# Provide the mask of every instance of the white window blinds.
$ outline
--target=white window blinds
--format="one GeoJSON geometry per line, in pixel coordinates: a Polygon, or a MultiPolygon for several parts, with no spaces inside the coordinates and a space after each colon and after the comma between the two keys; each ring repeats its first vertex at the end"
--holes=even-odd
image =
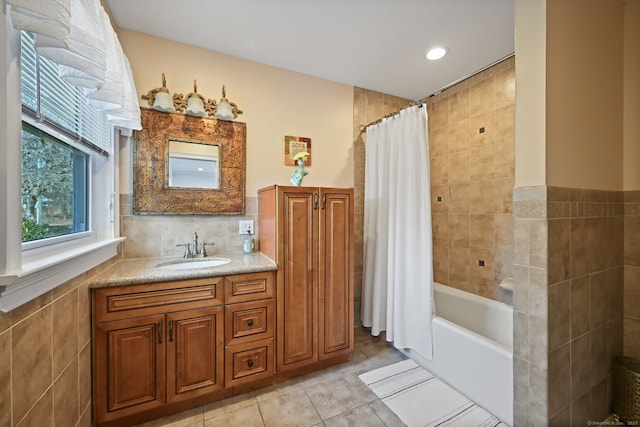
{"type": "Polygon", "coordinates": [[[21,62],[21,92],[23,108],[23,112],[37,121],[52,127],[73,139],[101,153],[111,153],[113,148],[112,128],[105,111],[101,111],[88,104],[83,90],[68,83],[59,77],[58,65],[47,59],[37,55],[34,46],[35,34],[22,31],[21,62]]]}

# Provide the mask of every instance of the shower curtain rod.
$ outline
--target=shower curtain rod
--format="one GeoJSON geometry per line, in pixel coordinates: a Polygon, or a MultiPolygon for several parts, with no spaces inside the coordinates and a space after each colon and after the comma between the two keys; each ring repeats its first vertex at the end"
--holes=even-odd
{"type": "Polygon", "coordinates": [[[360,125],[360,133],[364,132],[368,127],[380,123],[385,119],[399,114],[401,111],[416,105],[422,106],[428,99],[454,86],[459,83],[472,77],[494,66],[495,65],[508,59],[515,55],[515,52],[505,56],[476,71],[454,81],[437,90],[431,94],[413,101],[401,108],[365,125],[360,125]]]}

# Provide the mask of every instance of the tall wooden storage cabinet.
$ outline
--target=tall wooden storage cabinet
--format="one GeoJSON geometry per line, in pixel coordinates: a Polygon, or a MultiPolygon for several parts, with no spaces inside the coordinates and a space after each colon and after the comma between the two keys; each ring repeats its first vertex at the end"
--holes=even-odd
{"type": "Polygon", "coordinates": [[[346,358],[353,350],[354,316],[353,298],[354,274],[354,245],[353,241],[354,213],[353,189],[281,186],[272,186],[259,190],[259,243],[261,252],[277,262],[277,371],[284,372],[305,367],[341,356],[346,358]]]}

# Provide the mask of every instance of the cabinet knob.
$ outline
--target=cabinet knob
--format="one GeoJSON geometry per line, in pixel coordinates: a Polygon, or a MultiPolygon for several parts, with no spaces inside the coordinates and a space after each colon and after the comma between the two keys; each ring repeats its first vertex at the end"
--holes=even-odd
{"type": "Polygon", "coordinates": [[[249,368],[251,368],[255,365],[254,364],[253,360],[249,359],[251,360],[248,360],[247,364],[249,368]]]}
{"type": "Polygon", "coordinates": [[[248,320],[247,323],[249,327],[253,326],[254,323],[253,320],[248,320]]]}

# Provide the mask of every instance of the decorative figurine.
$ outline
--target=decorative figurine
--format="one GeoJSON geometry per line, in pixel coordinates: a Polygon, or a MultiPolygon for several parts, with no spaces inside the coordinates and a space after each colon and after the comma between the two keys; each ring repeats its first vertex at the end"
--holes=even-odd
{"type": "Polygon", "coordinates": [[[299,168],[294,171],[291,176],[290,181],[294,186],[300,186],[304,177],[309,174],[304,167],[305,158],[310,154],[305,151],[301,151],[296,154],[293,159],[299,167],[299,168]]]}

